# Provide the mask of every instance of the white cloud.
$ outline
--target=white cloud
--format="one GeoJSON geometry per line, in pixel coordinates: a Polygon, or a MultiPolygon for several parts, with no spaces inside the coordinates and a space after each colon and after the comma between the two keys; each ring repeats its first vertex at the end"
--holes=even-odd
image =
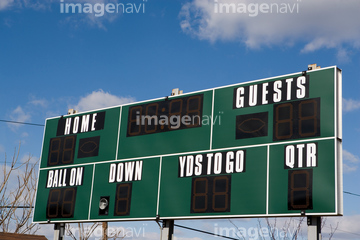
{"type": "Polygon", "coordinates": [[[14,0],[1,0],[0,3],[0,11],[5,9],[11,6],[14,2],[14,0]]]}
{"type": "MultiPolygon", "coordinates": [[[[63,4],[64,10],[64,19],[61,24],[71,24],[72,27],[77,28],[84,24],[90,25],[91,26],[100,28],[106,30],[105,23],[108,22],[112,22],[118,18],[122,13],[122,7],[117,8],[118,0],[75,0],[70,3],[80,3],[81,8],[83,9],[85,3],[92,7],[92,13],[79,13],[78,11],[79,7],[76,8],[76,12],[72,14],[73,7],[67,7],[67,5],[63,4]],[[114,12],[107,12],[106,8],[107,4],[114,4],[115,8],[114,12]]],[[[118,3],[122,3],[121,1],[118,3]]]]}
{"type": "MultiPolygon", "coordinates": [[[[31,120],[31,115],[23,110],[21,106],[18,106],[17,108],[12,111],[10,115],[10,119],[13,121],[20,122],[29,122],[30,118],[31,120]]],[[[18,129],[21,125],[19,124],[12,123],[8,123],[8,126],[14,131],[18,129]]]]}
{"type": "Polygon", "coordinates": [[[58,3],[58,1],[54,0],[17,0],[26,8],[30,8],[38,11],[41,10],[45,10],[50,9],[50,4],[53,2],[58,3]]]}
{"type": "Polygon", "coordinates": [[[359,220],[360,222],[360,215],[352,215],[354,216],[332,217],[326,218],[325,226],[322,229],[322,233],[323,237],[328,236],[332,230],[333,232],[336,227],[337,227],[337,229],[332,239],[336,240],[353,239],[358,239],[358,235],[360,235],[359,220]]]}
{"type": "MultiPolygon", "coordinates": [[[[61,8],[62,5],[65,10],[65,3],[74,4],[78,3],[82,4],[86,3],[91,4],[93,13],[86,13],[78,12],[72,13],[73,6],[67,9],[70,9],[70,13],[64,13],[64,20],[61,22],[64,24],[71,24],[71,26],[76,28],[81,25],[85,24],[96,27],[106,30],[105,23],[112,22],[116,19],[121,15],[123,10],[120,6],[119,12],[111,13],[106,12],[106,4],[110,3],[117,4],[119,0],[82,0],[64,1],[61,6],[60,0],[0,0],[0,10],[7,10],[11,8],[14,9],[31,9],[37,11],[51,11],[51,4],[57,4],[56,9],[61,8]],[[101,8],[104,6],[104,9],[101,8]],[[97,16],[94,14],[97,13],[97,16]]],[[[141,6],[137,3],[136,7],[141,6]]],[[[140,3],[143,4],[143,2],[140,3]]]]}
{"type": "Polygon", "coordinates": [[[136,98],[130,97],[119,97],[103,91],[104,90],[100,89],[96,91],[94,91],[86,96],[81,98],[77,104],[73,107],[76,110],[80,112],[90,110],[108,107],[119,105],[127,103],[134,102],[136,98]]]}
{"type": "Polygon", "coordinates": [[[32,96],[31,95],[31,100],[27,103],[35,106],[39,106],[45,108],[48,106],[48,101],[44,99],[37,99],[36,97],[32,96]]]}
{"type": "Polygon", "coordinates": [[[38,11],[41,10],[46,10],[50,9],[50,4],[53,2],[58,2],[55,0],[0,0],[0,11],[2,10],[6,10],[12,7],[19,9],[28,8],[33,9],[38,11]]]}
{"type": "Polygon", "coordinates": [[[297,42],[304,43],[302,52],[309,52],[317,50],[321,48],[339,48],[338,57],[345,58],[345,53],[341,47],[345,44],[356,48],[360,48],[360,21],[353,21],[358,18],[358,14],[360,7],[360,1],[356,0],[334,0],[330,1],[326,0],[314,0],[310,1],[292,0],[272,0],[270,3],[262,0],[193,0],[184,4],[179,15],[181,20],[180,26],[184,32],[200,39],[212,42],[219,41],[237,41],[243,43],[250,48],[258,48],[263,46],[280,45],[290,46],[297,42]],[[227,7],[230,13],[225,13],[227,7]]]}
{"type": "Polygon", "coordinates": [[[358,166],[357,165],[360,161],[359,157],[353,154],[346,150],[343,150],[343,170],[346,174],[346,172],[351,172],[356,171],[358,166]]]}
{"type": "Polygon", "coordinates": [[[354,111],[360,109],[360,101],[351,99],[343,99],[343,111],[346,112],[354,111]]]}
{"type": "Polygon", "coordinates": [[[352,53],[346,49],[340,47],[337,51],[337,58],[339,62],[344,63],[350,62],[352,53]]]}
{"type": "Polygon", "coordinates": [[[343,150],[343,156],[344,160],[348,161],[352,163],[359,163],[360,161],[359,157],[345,150],[343,150]]]}

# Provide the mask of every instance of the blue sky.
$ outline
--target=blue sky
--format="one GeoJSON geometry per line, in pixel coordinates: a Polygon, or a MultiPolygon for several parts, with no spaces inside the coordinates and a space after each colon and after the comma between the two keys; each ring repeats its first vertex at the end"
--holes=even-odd
{"type": "MultiPolygon", "coordinates": [[[[95,16],[96,9],[91,13],[61,13],[61,0],[0,0],[0,79],[2,84],[0,94],[1,110],[0,119],[44,124],[46,118],[66,114],[69,107],[82,111],[167,96],[173,88],[180,88],[185,92],[189,92],[307,70],[308,64],[316,63],[322,67],[336,65],[343,70],[343,108],[344,190],[359,194],[360,136],[360,20],[359,16],[360,2],[356,0],[273,0],[268,2],[287,7],[277,11],[255,11],[255,5],[266,1],[253,0],[223,1],[228,3],[243,4],[247,7],[244,12],[224,13],[215,13],[215,8],[220,1],[208,0],[130,0],[126,1],[112,0],[63,1],[67,3],[113,4],[122,3],[141,8],[139,12],[104,12],[104,16],[95,16]]],[[[42,143],[43,127],[0,122],[0,164],[3,164],[5,153],[9,158],[21,141],[21,157],[32,156],[39,159],[42,143]]],[[[360,219],[359,197],[344,194],[344,218],[328,218],[327,227],[340,222],[335,239],[356,239],[360,236],[345,232],[360,234],[358,223],[360,219]]],[[[140,228],[146,224],[146,236],[132,239],[158,239],[159,230],[156,223],[130,223],[122,225],[140,228]]],[[[179,228],[176,232],[177,239],[211,239],[206,236],[179,228]]],[[[214,221],[181,221],[181,224],[214,231],[214,221]]],[[[257,220],[235,220],[246,227],[257,226],[257,220]]],[[[42,233],[52,235],[52,227],[43,226],[42,233]]],[[[234,227],[229,221],[223,220],[219,223],[229,227],[234,227]]]]}

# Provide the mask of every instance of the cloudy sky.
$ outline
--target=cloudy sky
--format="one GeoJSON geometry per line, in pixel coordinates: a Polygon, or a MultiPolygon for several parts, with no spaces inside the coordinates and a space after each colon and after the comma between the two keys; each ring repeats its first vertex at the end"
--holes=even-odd
{"type": "MultiPolygon", "coordinates": [[[[0,119],[0,165],[4,162],[5,154],[10,157],[21,142],[21,157],[27,156],[40,157],[44,127],[32,125],[11,124],[3,121],[14,121],[44,124],[46,118],[66,114],[69,107],[82,111],[168,96],[173,88],[180,88],[185,92],[189,92],[297,72],[307,69],[308,64],[316,63],[322,67],[337,66],[343,70],[343,129],[344,191],[359,194],[360,138],[360,0],[223,0],[89,0],[85,1],[55,0],[0,0],[0,78],[2,85],[0,93],[1,108],[0,119]],[[65,3],[81,3],[82,11],[69,12],[65,3]],[[119,11],[103,8],[101,6],[123,3],[126,8],[119,11]],[[237,8],[221,7],[222,3],[233,4],[237,8]]],[[[333,239],[358,239],[360,235],[360,219],[359,196],[344,194],[344,218],[328,218],[323,231],[326,235],[338,223],[338,229],[333,239]]],[[[212,232],[219,226],[230,228],[244,226],[248,229],[259,225],[256,219],[238,219],[232,223],[228,220],[214,221],[178,221],[182,225],[191,226],[212,232]]],[[[144,229],[145,235],[131,239],[159,239],[159,229],[156,223],[131,222],[113,226],[144,229]]],[[[176,227],[175,235],[177,239],[186,240],[211,239],[206,235],[176,227]]],[[[52,236],[52,227],[42,226],[42,233],[52,236]]],[[[285,224],[286,219],[281,219],[277,225],[285,224]]]]}

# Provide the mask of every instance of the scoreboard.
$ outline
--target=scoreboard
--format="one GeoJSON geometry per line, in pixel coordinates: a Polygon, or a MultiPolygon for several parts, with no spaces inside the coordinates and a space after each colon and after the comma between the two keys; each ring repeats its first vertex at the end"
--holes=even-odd
{"type": "Polygon", "coordinates": [[[332,216],[343,215],[342,198],[342,157],[341,70],[334,66],[221,87],[195,92],[47,119],[44,134],[33,222],[40,223],[172,219],[194,219],[207,218],[296,216],[305,215],[332,216]]]}

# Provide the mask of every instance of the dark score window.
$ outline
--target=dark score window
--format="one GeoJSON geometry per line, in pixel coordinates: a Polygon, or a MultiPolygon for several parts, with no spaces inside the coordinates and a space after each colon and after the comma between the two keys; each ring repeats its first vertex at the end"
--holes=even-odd
{"type": "Polygon", "coordinates": [[[291,139],[296,139],[320,136],[320,98],[316,98],[314,99],[310,99],[279,104],[275,104],[273,113],[274,117],[273,126],[274,131],[273,134],[273,140],[275,141],[291,139]]]}
{"type": "Polygon", "coordinates": [[[288,210],[302,210],[313,209],[312,196],[313,174],[313,169],[304,169],[302,170],[289,170],[288,177],[288,210]]]}
{"type": "Polygon", "coordinates": [[[189,128],[200,127],[202,122],[203,94],[201,94],[192,96],[165,100],[157,102],[129,107],[127,134],[128,137],[157,133],[189,128]]]}
{"type": "Polygon", "coordinates": [[[132,190],[132,183],[130,182],[131,183],[126,183],[118,184],[116,188],[115,202],[114,215],[115,216],[126,216],[130,214],[130,209],[132,190]]]}
{"type": "Polygon", "coordinates": [[[69,135],[71,136],[61,137],[51,138],[50,141],[49,153],[48,158],[48,166],[54,166],[68,164],[72,164],[74,159],[74,153],[76,141],[76,135],[69,135]]]}
{"type": "Polygon", "coordinates": [[[223,176],[201,177],[197,177],[192,179],[191,207],[190,212],[193,213],[224,212],[230,212],[230,206],[231,184],[231,175],[225,175],[223,176]]]}
{"type": "Polygon", "coordinates": [[[46,217],[49,219],[58,218],[72,218],[74,215],[74,211],[76,199],[76,187],[70,187],[72,188],[51,189],[49,193],[47,205],[46,217]]]}
{"type": "Polygon", "coordinates": [[[262,112],[258,113],[243,115],[236,116],[236,139],[252,138],[257,137],[267,136],[268,134],[268,112],[262,112]]]}

